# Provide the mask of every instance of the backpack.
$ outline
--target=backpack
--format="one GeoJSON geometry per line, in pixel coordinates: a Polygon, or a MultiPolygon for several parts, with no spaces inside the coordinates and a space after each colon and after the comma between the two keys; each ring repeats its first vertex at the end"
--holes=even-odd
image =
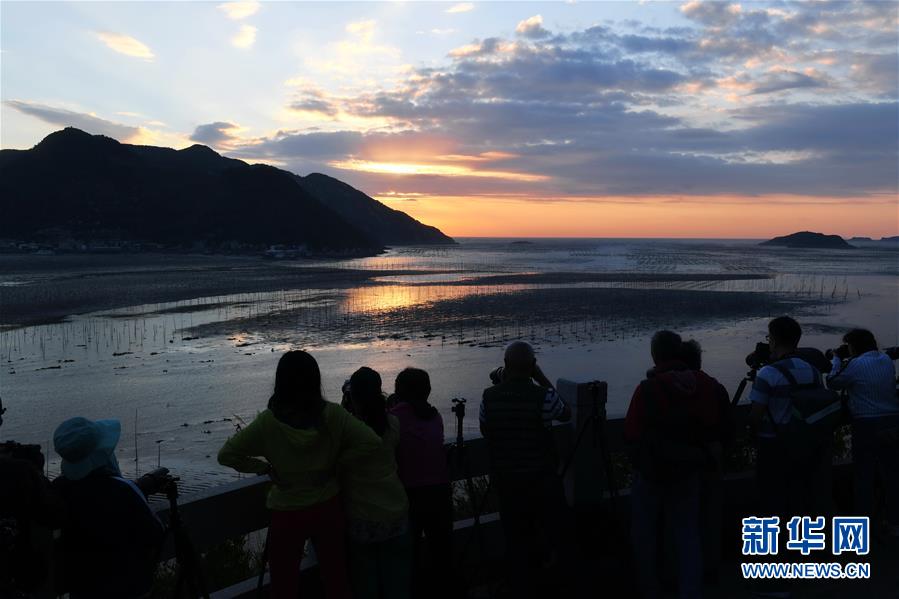
{"type": "Polygon", "coordinates": [[[776,424],[769,410],[769,417],[779,442],[784,446],[784,450],[797,462],[804,463],[813,459],[820,454],[821,450],[832,443],[834,430],[839,426],[842,418],[842,406],[839,394],[816,382],[800,385],[787,366],[780,363],[774,363],[770,365],[780,372],[789,383],[790,419],[787,423],[776,424]]]}
{"type": "Polygon", "coordinates": [[[710,447],[703,443],[695,440],[695,426],[687,412],[672,399],[670,390],[663,384],[654,385],[647,379],[640,384],[646,412],[646,427],[642,438],[635,448],[634,463],[641,474],[649,480],[664,484],[682,480],[696,473],[710,469],[714,462],[710,447]],[[672,408],[668,413],[662,414],[659,408],[660,395],[654,391],[652,387],[658,387],[662,394],[666,395],[672,408]]]}

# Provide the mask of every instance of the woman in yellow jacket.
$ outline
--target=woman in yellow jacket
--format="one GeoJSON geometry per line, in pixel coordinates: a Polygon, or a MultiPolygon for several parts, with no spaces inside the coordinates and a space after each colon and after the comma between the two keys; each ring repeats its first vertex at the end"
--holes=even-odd
{"type": "Polygon", "coordinates": [[[274,392],[266,409],[249,425],[227,441],[218,454],[218,462],[241,472],[270,475],[274,483],[268,494],[267,507],[272,511],[269,542],[269,555],[272,586],[271,597],[296,599],[299,591],[299,571],[306,540],[311,539],[315,548],[327,597],[342,599],[350,597],[345,552],[346,525],[339,490],[337,469],[383,451],[383,442],[375,432],[340,406],[326,401],[322,398],[320,370],[313,357],[302,351],[290,351],[283,355],[277,367],[274,392]]]}
{"type": "Polygon", "coordinates": [[[380,437],[380,448],[375,452],[340,471],[348,522],[350,577],[355,599],[408,599],[411,594],[413,547],[408,518],[408,502],[404,486],[398,477],[395,451],[399,441],[399,420],[388,412],[379,374],[370,368],[364,367],[354,373],[349,382],[344,403],[380,437]]]}

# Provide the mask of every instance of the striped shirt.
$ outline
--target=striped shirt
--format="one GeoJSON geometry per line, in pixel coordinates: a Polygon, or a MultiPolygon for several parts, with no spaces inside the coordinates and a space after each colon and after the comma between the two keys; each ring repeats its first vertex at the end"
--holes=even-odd
{"type": "MultiPolygon", "coordinates": [[[[775,433],[770,420],[777,424],[787,424],[791,418],[791,402],[790,397],[792,386],[785,376],[776,368],[772,365],[766,365],[758,371],[749,396],[750,402],[766,406],[769,416],[765,423],[758,433],[759,437],[774,437],[775,433]]],[[[798,358],[788,357],[775,363],[786,367],[795,379],[797,385],[804,385],[815,384],[823,387],[821,376],[818,370],[804,360],[798,358]]]]}
{"type": "MultiPolygon", "coordinates": [[[[564,413],[565,405],[559,393],[554,388],[549,388],[544,398],[542,406],[542,417],[543,425],[548,428],[552,426],[552,422],[557,419],[564,413]]],[[[482,401],[479,408],[479,420],[481,424],[486,424],[486,418],[485,403],[482,401]]]]}
{"type": "Polygon", "coordinates": [[[896,372],[894,363],[887,355],[877,350],[872,350],[850,360],[844,366],[838,357],[834,355],[831,372],[827,377],[828,388],[848,391],[849,407],[853,418],[867,418],[899,414],[899,399],[896,394],[896,372]]]}

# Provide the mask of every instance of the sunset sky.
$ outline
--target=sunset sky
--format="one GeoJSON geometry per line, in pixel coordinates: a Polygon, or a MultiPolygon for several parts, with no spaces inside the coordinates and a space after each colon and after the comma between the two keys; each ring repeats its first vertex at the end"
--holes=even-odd
{"type": "Polygon", "coordinates": [[[306,3],[288,2],[3,2],[0,6],[0,147],[28,149],[49,133],[68,124],[125,142],[179,147],[201,142],[237,159],[269,163],[297,173],[322,172],[338,177],[384,202],[456,236],[721,237],[761,238],[801,230],[876,237],[899,234],[899,58],[899,4],[890,1],[829,3],[519,2],[459,3],[419,2],[306,3]]]}

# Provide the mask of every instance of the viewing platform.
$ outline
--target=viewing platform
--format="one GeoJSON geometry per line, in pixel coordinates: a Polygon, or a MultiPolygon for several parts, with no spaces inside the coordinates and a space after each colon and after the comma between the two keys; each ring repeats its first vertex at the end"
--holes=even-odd
{"type": "MultiPolygon", "coordinates": [[[[630,476],[624,452],[624,420],[622,416],[602,418],[596,434],[588,427],[576,451],[572,452],[578,431],[590,420],[594,398],[583,387],[559,385],[574,411],[571,422],[553,428],[562,462],[573,456],[564,480],[568,502],[572,509],[574,535],[566,540],[563,555],[565,576],[553,580],[552,591],[555,597],[637,597],[636,582],[628,540],[630,516],[630,476]]],[[[469,479],[474,481],[475,504],[484,507],[476,522],[472,514],[460,514],[455,526],[453,571],[470,583],[469,597],[491,597],[502,582],[503,537],[495,499],[483,501],[488,466],[486,441],[480,437],[466,439],[462,456],[451,442],[446,445],[452,480],[465,487],[469,479]]],[[[180,511],[196,549],[202,553],[226,541],[255,534],[261,541],[270,518],[264,502],[270,482],[266,476],[254,476],[184,496],[179,501],[180,511]]],[[[725,473],[720,489],[723,505],[717,527],[710,521],[702,526],[703,558],[706,569],[705,597],[736,598],[753,596],[751,582],[744,580],[740,571],[741,517],[753,513],[754,485],[751,467],[725,473]]],[[[899,599],[899,540],[872,539],[871,554],[854,560],[871,563],[871,580],[818,581],[788,584],[795,597],[836,598],[853,596],[890,599],[899,599]]],[[[838,515],[851,495],[851,464],[842,460],[834,464],[834,496],[838,515]]],[[[208,590],[215,599],[256,598],[258,581],[256,577],[222,588],[208,590]]],[[[670,534],[665,534],[667,546],[664,552],[662,578],[669,586],[668,593],[674,597],[675,557],[670,534]]],[[[321,596],[313,555],[304,560],[304,597],[321,596]]],[[[741,430],[748,414],[748,404],[735,407],[735,418],[741,430]]],[[[166,562],[175,556],[170,536],[159,559],[166,562]]],[[[800,554],[780,553],[780,561],[795,562],[800,554]]],[[[603,383],[598,384],[599,404],[604,404],[606,389],[603,383]]],[[[156,509],[162,521],[168,520],[168,506],[156,509]]],[[[263,581],[263,597],[269,580],[267,572],[263,581]]],[[[39,597],[55,596],[49,590],[39,597]]],[[[836,562],[842,558],[824,559],[836,562]]]]}

